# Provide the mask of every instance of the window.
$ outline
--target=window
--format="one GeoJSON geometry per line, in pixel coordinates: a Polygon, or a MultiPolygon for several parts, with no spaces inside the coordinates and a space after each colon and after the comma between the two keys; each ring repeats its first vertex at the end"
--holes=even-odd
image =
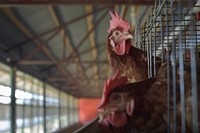
{"type": "Polygon", "coordinates": [[[11,101],[10,96],[11,96],[10,79],[10,69],[9,67],[5,65],[0,63],[0,76],[1,74],[0,83],[0,113],[1,111],[0,116],[0,132],[3,133],[10,133],[10,107],[9,105],[11,101]]]}
{"type": "Polygon", "coordinates": [[[67,94],[63,93],[61,93],[60,96],[60,102],[61,110],[60,114],[61,112],[60,116],[60,120],[61,128],[68,126],[68,120],[67,115],[68,111],[66,110],[68,110],[67,105],[67,94]]]}
{"type": "Polygon", "coordinates": [[[47,120],[46,122],[47,132],[52,132],[58,130],[59,126],[59,121],[58,117],[59,113],[59,100],[58,96],[59,98],[58,90],[57,90],[51,86],[47,85],[46,90],[46,120],[47,120]]]}
{"type": "MultiPolygon", "coordinates": [[[[20,71],[16,71],[16,85],[15,83],[16,88],[15,92],[16,104],[16,132],[19,133],[23,132],[26,133],[34,132],[35,133],[43,133],[44,131],[44,92],[44,83],[33,77],[20,71]]],[[[78,112],[77,101],[74,97],[67,94],[47,84],[45,88],[46,90],[46,96],[45,100],[46,104],[46,131],[50,133],[55,131],[60,128],[58,127],[63,128],[71,125],[78,121],[78,112]]],[[[10,133],[10,129],[11,121],[10,117],[11,89],[10,83],[11,81],[11,68],[7,66],[0,63],[0,75],[1,73],[0,83],[0,133],[10,133]]]]}
{"type": "Polygon", "coordinates": [[[43,91],[42,82],[28,75],[18,71],[17,73],[16,82],[16,90],[15,94],[16,100],[16,106],[17,128],[17,132],[21,133],[22,131],[27,132],[27,133],[32,131],[35,132],[43,132],[43,91]]]}

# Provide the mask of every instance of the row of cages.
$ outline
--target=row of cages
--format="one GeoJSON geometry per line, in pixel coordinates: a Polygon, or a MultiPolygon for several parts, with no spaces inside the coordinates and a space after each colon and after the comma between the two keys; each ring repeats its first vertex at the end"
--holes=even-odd
{"type": "Polygon", "coordinates": [[[65,93],[29,75],[17,70],[15,75],[15,95],[14,93],[15,99],[15,111],[12,111],[13,108],[11,107],[12,103],[12,89],[11,84],[12,70],[13,68],[7,66],[1,63],[0,66],[0,76],[1,74],[0,83],[0,133],[8,133],[12,132],[11,127],[12,129],[12,123],[16,123],[16,133],[22,133],[20,132],[28,133],[32,132],[37,133],[41,133],[45,132],[50,133],[69,126],[79,121],[78,114],[78,100],[72,96],[65,93]],[[12,121],[11,116],[12,112],[15,112],[16,119],[12,121]]]}
{"type": "Polygon", "coordinates": [[[155,76],[158,69],[158,64],[161,64],[163,62],[167,62],[167,96],[166,100],[167,108],[167,114],[168,132],[188,132],[187,127],[190,127],[189,133],[190,132],[198,133],[200,130],[199,97],[200,85],[199,74],[200,66],[199,67],[200,48],[200,1],[194,0],[156,0],[155,4],[145,22],[141,27],[139,23],[135,28],[135,46],[147,52],[148,70],[149,78],[155,76]],[[186,72],[186,68],[190,72],[188,73],[186,72]],[[178,116],[180,113],[180,117],[178,116]],[[179,123],[181,120],[181,124],[179,123]]]}

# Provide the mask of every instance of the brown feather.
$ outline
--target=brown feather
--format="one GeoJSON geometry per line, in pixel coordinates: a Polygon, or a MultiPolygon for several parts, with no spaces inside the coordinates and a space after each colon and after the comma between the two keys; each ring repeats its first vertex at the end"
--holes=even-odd
{"type": "MultiPolygon", "coordinates": [[[[167,66],[166,63],[162,64],[158,72],[158,73],[157,77],[139,82],[133,83],[129,83],[125,85],[119,86],[114,89],[108,94],[109,98],[112,94],[117,93],[121,93],[125,94],[130,93],[130,94],[133,98],[135,102],[134,112],[133,113],[131,117],[128,117],[127,127],[128,127],[130,131],[132,128],[137,130],[139,132],[146,132],[150,133],[150,132],[154,133],[159,132],[166,132],[167,120],[167,66]]],[[[186,131],[188,132],[192,132],[192,114],[191,91],[191,80],[190,71],[189,69],[185,69],[184,73],[185,73],[185,88],[186,110],[186,131]]],[[[178,72],[177,74],[177,92],[176,90],[177,96],[177,132],[181,132],[181,111],[180,106],[181,108],[180,101],[180,86],[179,73],[178,72]]],[[[171,112],[171,121],[170,126],[172,130],[173,128],[173,99],[171,96],[170,100],[171,108],[170,106],[171,112]]],[[[199,76],[198,77],[198,100],[200,100],[199,96],[199,89],[200,83],[199,76]]],[[[170,90],[170,94],[172,97],[172,85],[171,83],[170,90]]],[[[200,102],[198,105],[198,109],[200,109],[200,102]]],[[[120,102],[125,102],[126,100],[122,101],[120,102]]],[[[177,69],[177,73],[179,70],[180,69],[177,69]]],[[[198,75],[200,75],[199,71],[198,75]]],[[[170,82],[172,83],[172,79],[170,82]]]]}
{"type": "MultiPolygon", "coordinates": [[[[125,41],[127,47],[130,46],[129,51],[130,52],[123,54],[125,55],[119,55],[114,51],[113,47],[110,43],[110,39],[109,39],[112,35],[114,31],[118,30],[122,30],[118,27],[118,28],[112,30],[108,37],[107,42],[107,46],[106,44],[107,50],[107,54],[108,60],[112,70],[115,73],[118,69],[122,75],[126,75],[128,78],[130,83],[131,82],[142,81],[148,79],[148,68],[147,57],[146,52],[142,51],[142,50],[135,47],[131,45],[131,39],[127,39],[126,42],[125,41]]],[[[161,64],[161,58],[156,57],[156,66],[157,70],[158,70],[161,64]]],[[[154,66],[152,66],[152,70],[154,70],[154,66]]],[[[152,55],[152,59],[154,58],[152,55]]]]}
{"type": "MultiPolygon", "coordinates": [[[[148,67],[146,59],[146,56],[144,52],[143,51],[132,46],[131,46],[128,54],[118,56],[112,49],[112,46],[111,46],[108,41],[107,48],[107,53],[109,62],[114,73],[117,69],[118,70],[123,74],[127,76],[130,80],[133,79],[135,80],[133,81],[140,81],[144,80],[148,78],[148,67]]],[[[131,41],[129,40],[125,41],[128,43],[131,43],[131,41]]]]}

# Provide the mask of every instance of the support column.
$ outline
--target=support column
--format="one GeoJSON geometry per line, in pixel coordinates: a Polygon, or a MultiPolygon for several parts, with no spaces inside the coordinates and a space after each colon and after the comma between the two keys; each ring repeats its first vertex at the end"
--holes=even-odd
{"type": "Polygon", "coordinates": [[[43,83],[43,125],[44,133],[46,133],[46,83],[43,83]]]}
{"type": "Polygon", "coordinates": [[[70,100],[70,96],[69,94],[67,100],[68,105],[67,109],[68,107],[68,115],[67,113],[68,120],[68,126],[71,125],[71,112],[70,107],[71,109],[70,105],[71,107],[70,100]]]}
{"type": "Polygon", "coordinates": [[[58,115],[59,119],[58,117],[59,121],[59,129],[61,129],[61,114],[62,116],[61,111],[61,91],[59,89],[59,111],[58,115]]]}
{"type": "MultiPolygon", "coordinates": [[[[26,101],[27,100],[23,99],[23,103],[22,116],[23,120],[22,129],[22,133],[26,132],[24,131],[25,127],[25,123],[26,115],[25,117],[26,113],[25,115],[26,111],[26,101]]],[[[26,81],[26,76],[27,75],[23,74],[23,91],[25,92],[27,88],[26,87],[26,83],[27,79],[26,81]]]]}
{"type": "MultiPolygon", "coordinates": [[[[34,95],[32,95],[30,109],[31,107],[30,114],[31,114],[30,119],[31,120],[30,123],[30,133],[35,133],[33,132],[34,122],[33,123],[34,113],[33,115],[34,110],[33,101],[35,96],[34,95]]],[[[34,80],[32,76],[31,79],[31,95],[32,93],[33,94],[34,84],[34,80]]]]}
{"type": "Polygon", "coordinates": [[[68,107],[68,96],[70,95],[67,94],[65,99],[66,101],[65,100],[66,108],[65,106],[66,112],[66,121],[68,127],[69,125],[68,112],[69,112],[68,107]]]}
{"type": "Polygon", "coordinates": [[[10,110],[11,116],[10,114],[11,118],[10,116],[11,120],[11,130],[10,128],[11,132],[12,133],[16,133],[16,100],[15,96],[16,84],[16,68],[12,67],[14,68],[11,68],[11,112],[10,110]]]}

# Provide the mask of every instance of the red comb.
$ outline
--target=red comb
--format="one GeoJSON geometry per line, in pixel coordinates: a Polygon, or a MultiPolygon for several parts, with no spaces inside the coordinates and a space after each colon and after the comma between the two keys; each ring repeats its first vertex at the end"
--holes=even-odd
{"type": "Polygon", "coordinates": [[[126,32],[130,29],[130,24],[126,21],[121,18],[117,13],[116,10],[114,15],[110,10],[109,12],[112,19],[110,21],[110,26],[107,32],[110,33],[112,29],[114,29],[118,27],[121,27],[125,33],[126,32]]]}
{"type": "Polygon", "coordinates": [[[104,83],[104,88],[103,92],[102,101],[99,107],[97,108],[99,109],[103,108],[107,102],[108,100],[108,95],[110,91],[118,86],[120,86],[126,83],[128,80],[126,76],[120,76],[119,71],[115,71],[117,72],[105,82],[104,83]]]}

